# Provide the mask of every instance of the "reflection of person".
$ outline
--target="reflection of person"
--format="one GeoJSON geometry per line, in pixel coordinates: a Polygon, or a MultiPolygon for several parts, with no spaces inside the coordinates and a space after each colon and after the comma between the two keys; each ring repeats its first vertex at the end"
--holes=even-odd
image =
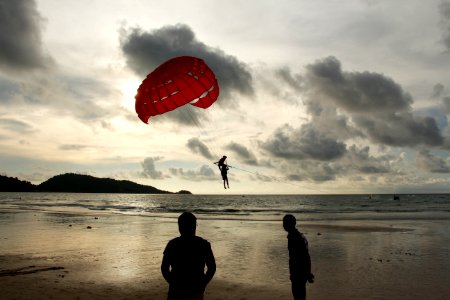
{"type": "Polygon", "coordinates": [[[311,262],[308,247],[308,243],[303,234],[296,229],[296,218],[292,215],[289,214],[284,216],[283,221],[283,227],[288,233],[287,239],[288,239],[289,262],[290,278],[292,286],[292,292],[295,300],[306,299],[306,282],[314,283],[314,276],[311,272],[311,262]]]}
{"type": "Polygon", "coordinates": [[[192,213],[184,212],[179,216],[178,221],[180,236],[169,241],[165,249],[161,266],[161,270],[164,278],[169,283],[168,300],[202,300],[205,289],[207,285],[214,276],[216,269],[215,259],[209,241],[195,235],[196,229],[196,218],[192,213]],[[204,271],[205,264],[207,268],[206,274],[204,271]]]}

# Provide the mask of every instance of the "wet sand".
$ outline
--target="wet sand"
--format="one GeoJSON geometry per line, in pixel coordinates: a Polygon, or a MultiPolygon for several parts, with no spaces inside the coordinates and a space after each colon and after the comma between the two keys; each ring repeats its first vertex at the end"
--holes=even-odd
{"type": "MultiPolygon", "coordinates": [[[[160,264],[164,247],[169,240],[178,235],[176,219],[119,215],[86,215],[33,212],[5,212],[0,213],[0,273],[1,299],[166,299],[167,286],[160,273],[160,264]]],[[[447,278],[450,273],[450,220],[389,220],[363,221],[299,222],[299,228],[308,238],[316,282],[307,288],[309,299],[449,299],[450,289],[447,278]]],[[[197,234],[211,241],[217,264],[217,273],[206,292],[204,299],[291,299],[289,278],[286,235],[281,226],[282,222],[208,219],[199,218],[197,234]]]]}

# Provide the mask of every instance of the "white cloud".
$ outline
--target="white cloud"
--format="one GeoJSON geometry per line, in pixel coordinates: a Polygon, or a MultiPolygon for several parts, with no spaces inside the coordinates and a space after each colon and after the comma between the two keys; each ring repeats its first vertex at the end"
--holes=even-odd
{"type": "Polygon", "coordinates": [[[250,0],[237,8],[233,3],[212,1],[197,7],[185,1],[166,1],[156,6],[149,2],[139,0],[133,5],[123,1],[113,1],[107,6],[94,2],[87,7],[81,2],[61,3],[53,1],[8,1],[0,19],[0,159],[3,173],[37,179],[70,171],[79,171],[100,176],[130,176],[144,184],[152,184],[152,179],[158,179],[158,188],[173,190],[185,189],[205,193],[218,191],[211,185],[205,185],[204,181],[221,179],[216,169],[202,164],[226,153],[232,165],[251,171],[250,176],[235,168],[230,174],[235,192],[299,192],[298,185],[286,185],[284,181],[302,185],[303,190],[352,191],[352,180],[357,180],[360,188],[377,190],[444,186],[450,146],[448,119],[450,112],[448,42],[448,0],[408,1],[408,11],[400,1],[349,1],[332,3],[325,1],[293,1],[274,4],[270,1],[250,0]],[[148,125],[141,124],[134,111],[134,94],[144,76],[171,56],[184,54],[198,56],[206,60],[218,77],[221,93],[216,103],[207,110],[188,107],[171,112],[168,117],[157,117],[148,125]],[[268,182],[261,187],[260,181],[268,182]]]}
{"type": "Polygon", "coordinates": [[[206,181],[217,180],[217,178],[219,178],[210,167],[205,165],[202,165],[199,169],[195,170],[186,170],[182,168],[170,168],[169,170],[170,174],[176,177],[189,181],[206,181]]]}
{"type": "Polygon", "coordinates": [[[156,167],[156,162],[162,159],[164,157],[149,157],[145,158],[142,164],[142,169],[141,176],[153,179],[163,179],[168,177],[163,174],[163,172],[157,170],[156,167]]]}

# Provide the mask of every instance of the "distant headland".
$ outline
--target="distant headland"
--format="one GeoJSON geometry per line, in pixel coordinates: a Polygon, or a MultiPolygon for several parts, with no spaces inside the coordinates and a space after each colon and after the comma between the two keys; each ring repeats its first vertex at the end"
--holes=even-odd
{"type": "Polygon", "coordinates": [[[27,181],[23,181],[17,178],[0,175],[0,192],[56,192],[79,193],[113,193],[136,194],[190,194],[192,193],[186,190],[181,190],[175,193],[158,189],[152,186],[143,185],[127,180],[117,180],[109,178],[98,178],[93,176],[70,173],[57,175],[38,185],[35,185],[27,181]]]}

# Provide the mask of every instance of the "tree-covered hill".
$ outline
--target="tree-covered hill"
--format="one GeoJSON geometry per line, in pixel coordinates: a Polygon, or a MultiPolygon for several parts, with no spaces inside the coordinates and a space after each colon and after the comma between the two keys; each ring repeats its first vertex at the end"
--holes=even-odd
{"type": "Polygon", "coordinates": [[[0,175],[0,192],[30,192],[35,191],[36,187],[36,186],[31,183],[27,181],[23,181],[16,178],[0,175]]]}
{"type": "MultiPolygon", "coordinates": [[[[110,193],[153,194],[173,194],[172,192],[161,190],[154,187],[140,184],[125,180],[117,180],[109,178],[99,178],[88,175],[75,174],[70,173],[55,176],[36,186],[28,182],[13,178],[0,175],[0,192],[57,192],[80,193],[110,193]]],[[[188,191],[182,190],[177,193],[186,194],[192,194],[188,191]]]]}

